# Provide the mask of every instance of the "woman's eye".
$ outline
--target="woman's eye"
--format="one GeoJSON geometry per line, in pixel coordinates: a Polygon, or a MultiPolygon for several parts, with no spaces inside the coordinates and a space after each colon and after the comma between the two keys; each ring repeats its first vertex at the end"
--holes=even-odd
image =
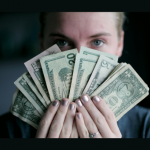
{"type": "Polygon", "coordinates": [[[68,43],[64,40],[58,40],[56,43],[59,47],[68,46],[68,43]]]}
{"type": "Polygon", "coordinates": [[[104,42],[100,40],[94,40],[94,45],[99,46],[103,45],[104,42]]]}

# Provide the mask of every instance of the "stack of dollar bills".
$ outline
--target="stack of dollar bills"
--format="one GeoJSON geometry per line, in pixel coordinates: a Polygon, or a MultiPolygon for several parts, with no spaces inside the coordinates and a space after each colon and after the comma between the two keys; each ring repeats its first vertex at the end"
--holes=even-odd
{"type": "Polygon", "coordinates": [[[129,64],[125,63],[118,63],[118,57],[110,54],[99,51],[84,47],[81,47],[79,54],[76,48],[68,51],[61,52],[57,45],[53,45],[53,46],[36,56],[28,61],[24,63],[28,71],[19,77],[14,83],[17,87],[17,90],[15,91],[10,109],[11,113],[31,125],[37,129],[40,121],[42,117],[46,111],[50,103],[55,100],[60,100],[63,98],[67,98],[71,101],[74,101],[79,98],[83,94],[87,94],[91,97],[96,95],[100,96],[114,113],[117,121],[126,113],[133,107],[142,100],[149,94],[149,88],[135,71],[129,64]]]}

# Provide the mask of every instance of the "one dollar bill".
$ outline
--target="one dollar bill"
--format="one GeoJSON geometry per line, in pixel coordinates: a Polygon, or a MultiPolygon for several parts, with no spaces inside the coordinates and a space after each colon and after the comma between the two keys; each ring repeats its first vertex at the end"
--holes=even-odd
{"type": "Polygon", "coordinates": [[[106,103],[112,111],[113,111],[117,121],[127,112],[138,103],[146,97],[149,93],[149,88],[134,70],[130,65],[127,65],[120,70],[111,78],[105,83],[96,90],[91,96],[92,97],[96,95],[100,96],[106,103]]]}
{"type": "Polygon", "coordinates": [[[32,90],[29,85],[28,85],[26,81],[23,77],[24,76],[22,76],[18,78],[14,83],[17,87],[25,96],[33,105],[41,115],[42,117],[46,111],[46,108],[41,102],[36,95],[32,90]]]}
{"type": "Polygon", "coordinates": [[[32,90],[36,95],[43,105],[47,108],[48,105],[46,103],[44,99],[41,95],[33,80],[30,74],[28,73],[30,72],[27,72],[23,74],[23,77],[26,81],[32,90]]]}
{"type": "Polygon", "coordinates": [[[17,89],[14,94],[13,97],[12,103],[10,109],[9,109],[11,113],[15,116],[19,118],[23,121],[29,124],[35,128],[37,129],[39,125],[41,119],[41,115],[39,113],[29,100],[22,94],[22,92],[17,89]]]}

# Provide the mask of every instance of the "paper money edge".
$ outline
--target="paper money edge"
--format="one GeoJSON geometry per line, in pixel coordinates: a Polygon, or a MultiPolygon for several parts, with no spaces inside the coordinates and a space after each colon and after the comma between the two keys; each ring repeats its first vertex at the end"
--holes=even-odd
{"type": "MultiPolygon", "coordinates": [[[[47,52],[46,56],[47,55],[49,55],[50,51],[49,50],[53,48],[55,48],[61,52],[61,51],[57,45],[58,44],[56,44],[52,46],[42,52],[29,60],[24,63],[25,66],[28,67],[26,65],[30,64],[29,65],[31,64],[32,61],[32,63],[36,61],[33,59],[40,60],[41,57],[40,57],[42,54],[47,52]],[[34,61],[33,62],[33,60],[34,60],[34,61]]],[[[29,72],[30,74],[30,71],[28,69],[27,67],[27,69],[29,72]]],[[[46,55],[42,56],[42,57],[46,57],[44,56],[46,55]]]]}
{"type": "MultiPolygon", "coordinates": [[[[65,57],[67,52],[68,54],[70,51],[74,51],[74,53],[78,54],[78,50],[76,49],[70,49],[72,50],[64,51],[65,52],[55,54],[47,56],[41,58],[40,61],[42,68],[44,76],[48,90],[51,100],[52,101],[56,100],[55,99],[53,93],[53,91],[51,87],[49,78],[46,67],[44,64],[45,64],[45,61],[49,60],[47,59],[52,59],[56,57],[63,57],[63,53],[64,53],[64,55],[65,57]]],[[[74,65],[73,68],[74,70],[74,65]]]]}
{"type": "Polygon", "coordinates": [[[20,119],[25,122],[37,129],[38,129],[38,125],[25,118],[18,114],[12,111],[12,107],[13,105],[18,92],[19,92],[19,89],[17,88],[14,94],[12,99],[12,103],[9,110],[12,114],[20,119]]]}
{"type": "MultiPolygon", "coordinates": [[[[91,56],[87,56],[83,54],[78,53],[76,56],[74,67],[73,71],[73,75],[72,78],[70,91],[69,95],[69,99],[70,101],[74,101],[73,97],[74,99],[74,95],[75,91],[74,92],[76,85],[76,81],[78,73],[76,74],[75,70],[76,66],[78,68],[80,61],[77,61],[78,58],[78,60],[82,58],[89,59],[91,59],[91,60],[96,61],[95,65],[96,65],[97,61],[99,57],[97,57],[97,60],[94,60],[95,59],[95,55],[92,60],[92,58],[91,56]]],[[[93,70],[95,68],[94,66],[93,70]]]]}
{"type": "MultiPolygon", "coordinates": [[[[98,69],[99,68],[101,68],[98,66],[102,65],[99,63],[102,62],[102,59],[106,59],[107,61],[111,61],[108,63],[116,63],[112,65],[117,65],[118,63],[113,60],[112,60],[107,57],[103,55],[99,55],[101,56],[99,57],[94,69],[90,78],[82,94],[87,94],[87,92],[89,88],[90,85],[91,87],[91,84],[95,77],[96,73],[98,69]]],[[[113,70],[109,73],[110,74],[113,70]]],[[[93,91],[94,92],[96,89],[93,91]]],[[[108,74],[108,76],[109,76],[109,75],[108,74]]],[[[107,78],[107,77],[106,76],[106,78],[107,78]]],[[[105,80],[104,79],[104,81],[105,81],[105,80]]],[[[101,85],[100,84],[100,86],[101,86],[101,85]]]]}
{"type": "Polygon", "coordinates": [[[118,72],[126,66],[128,64],[123,63],[125,64],[123,64],[119,66],[116,66],[118,67],[114,69],[111,73],[106,79],[105,82],[112,78],[116,73],[117,75],[117,71],[118,72]]]}
{"type": "MultiPolygon", "coordinates": [[[[119,75],[125,70],[128,68],[130,68],[133,72],[134,74],[135,72],[135,76],[140,80],[138,81],[141,81],[143,85],[144,85],[147,90],[149,90],[148,86],[146,85],[142,79],[135,71],[131,66],[131,64],[130,66],[129,64],[125,66],[117,72],[118,73],[119,71],[119,75]]],[[[107,84],[103,84],[94,91],[90,96],[90,97],[96,95],[93,93],[97,93],[97,91],[102,91],[100,90],[104,88],[107,86],[107,85],[111,83],[111,81],[115,79],[117,75],[118,74],[113,75],[115,76],[111,76],[113,77],[109,79],[106,83],[107,84]]],[[[100,92],[98,92],[98,93],[99,93],[100,92]]]]}
{"type": "MultiPolygon", "coordinates": [[[[40,86],[39,82],[35,82],[34,77],[33,77],[31,72],[32,72],[30,68],[31,67],[28,68],[29,65],[30,67],[30,64],[35,62],[35,60],[39,60],[40,61],[41,56],[44,52],[46,57],[47,54],[48,56],[51,50],[52,48],[53,50],[53,48],[58,50],[59,52],[57,53],[61,52],[61,51],[57,45],[56,44],[52,46],[47,49],[36,56],[32,58],[26,62],[24,64],[29,72],[31,76],[34,81],[40,92],[47,104],[48,106],[51,102],[51,101],[50,97],[47,97],[47,96],[41,85],[40,86]]],[[[43,55],[42,57],[44,57],[43,55]]]]}
{"type": "MultiPolygon", "coordinates": [[[[103,52],[93,49],[82,46],[81,46],[80,50],[80,54],[86,55],[82,52],[87,51],[83,49],[87,49],[87,50],[90,54],[91,52],[88,51],[93,51],[93,54],[93,55],[98,57],[98,56],[103,55],[115,61],[116,62],[118,62],[118,56],[111,54],[103,52]],[[94,52],[97,54],[97,55],[94,54],[94,52]],[[113,56],[113,57],[112,58],[112,56],[113,56]]],[[[91,55],[92,55],[92,54],[91,54],[91,55]]]]}
{"type": "Polygon", "coordinates": [[[28,79],[26,75],[28,72],[26,72],[22,75],[23,77],[26,81],[27,83],[35,94],[39,99],[43,105],[47,108],[48,105],[47,104],[44,99],[37,90],[34,86],[33,84],[32,86],[32,84],[29,79],[28,79]]]}
{"type": "MultiPolygon", "coordinates": [[[[44,115],[44,111],[40,108],[40,106],[34,101],[31,100],[33,98],[25,90],[23,90],[23,88],[20,85],[17,84],[18,80],[19,80],[24,77],[23,76],[20,76],[14,83],[17,87],[23,94],[32,104],[37,110],[41,114],[42,117],[44,115]],[[29,98],[27,97],[28,94],[29,98]],[[30,99],[29,98],[30,98],[30,99]]],[[[44,105],[43,105],[44,106],[44,105]]]]}
{"type": "MultiPolygon", "coordinates": [[[[117,121],[126,113],[137,104],[141,101],[148,95],[149,95],[149,89],[147,85],[146,85],[142,79],[136,72],[132,67],[132,66],[128,64],[129,65],[124,66],[120,71],[119,69],[119,75],[124,72],[127,68],[132,69],[130,70],[134,72],[132,73],[136,75],[135,76],[139,79],[138,80],[143,83],[141,83],[147,90],[147,91],[140,99],[136,101],[126,109],[125,110],[125,111],[118,116],[116,118],[117,121]]],[[[105,88],[107,88],[105,87],[109,85],[107,84],[109,84],[115,79],[117,75],[115,75],[109,80],[108,80],[106,84],[104,84],[101,86],[95,91],[90,95],[91,98],[96,95],[99,95],[99,92],[96,91],[100,91],[105,88]],[[96,93],[98,94],[95,94],[96,93]]],[[[105,102],[105,99],[104,100],[105,102]]]]}
{"type": "Polygon", "coordinates": [[[136,101],[126,109],[124,109],[126,110],[122,113],[117,117],[116,116],[116,121],[118,121],[122,116],[123,118],[123,114],[124,115],[131,109],[136,105],[143,100],[145,100],[143,99],[149,95],[148,91],[146,94],[145,92],[145,96],[144,94],[138,101],[136,101]]]}
{"type": "Polygon", "coordinates": [[[148,86],[144,81],[137,73],[130,64],[128,64],[129,68],[134,72],[137,78],[141,81],[144,86],[145,84],[145,88],[149,91],[149,87],[148,86]]]}
{"type": "Polygon", "coordinates": [[[114,68],[116,69],[111,72],[111,73],[105,80],[101,85],[101,86],[105,84],[116,74],[128,64],[125,65],[120,67],[116,66],[119,68],[114,68]]]}

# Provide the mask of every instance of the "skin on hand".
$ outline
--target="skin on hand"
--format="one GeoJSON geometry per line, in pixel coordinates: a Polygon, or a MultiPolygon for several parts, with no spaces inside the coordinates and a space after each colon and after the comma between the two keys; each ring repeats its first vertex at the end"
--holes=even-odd
{"type": "MultiPolygon", "coordinates": [[[[106,12],[63,12],[59,13],[49,13],[46,20],[46,25],[44,30],[44,34],[43,38],[39,33],[40,46],[42,51],[46,49],[55,44],[57,44],[62,51],[71,50],[69,49],[77,48],[79,52],[81,46],[82,46],[94,49],[100,51],[116,55],[120,57],[122,54],[124,35],[124,31],[121,32],[120,38],[118,38],[118,32],[115,23],[115,14],[110,12],[106,13],[106,12]]],[[[98,129],[100,132],[100,134],[94,137],[122,137],[119,130],[115,119],[112,112],[102,100],[96,103],[96,102],[89,100],[87,104],[82,101],[83,105],[83,109],[77,108],[80,113],[75,116],[76,126],[74,121],[72,132],[70,137],[78,137],[77,133],[82,137],[89,137],[89,132],[93,133],[98,129]],[[95,112],[95,115],[91,116],[91,117],[87,115],[88,113],[93,114],[92,112],[95,112]],[[108,109],[106,113],[101,106],[105,106],[105,109],[108,109]],[[94,109],[94,111],[88,107],[90,104],[94,109]],[[84,109],[86,110],[81,114],[80,111],[84,109]],[[84,129],[85,134],[81,132],[84,129]],[[80,116],[81,120],[80,118],[76,116],[80,116]]],[[[59,115],[63,118],[59,125],[59,118],[55,119],[58,114],[60,107],[52,108],[54,107],[50,105],[40,124],[37,134],[37,137],[53,137],[53,136],[58,137],[65,137],[64,133],[68,132],[66,127],[69,122],[65,124],[62,123],[65,118],[65,113],[70,114],[69,113],[70,111],[67,112],[67,107],[64,114],[59,115]],[[53,125],[56,129],[58,124],[59,128],[56,136],[53,132],[49,132],[49,127],[53,129],[53,125]],[[53,117],[55,121],[54,124],[52,121],[53,117]],[[56,116],[54,116],[56,112],[56,116]]],[[[73,123],[72,118],[71,121],[73,123]]],[[[67,136],[70,134],[66,134],[67,136]]]]}
{"type": "Polygon", "coordinates": [[[82,95],[81,98],[76,100],[77,108],[77,109],[80,114],[81,115],[77,114],[76,117],[76,122],[78,131],[80,131],[79,133],[80,137],[87,138],[89,137],[89,135],[85,133],[94,133],[98,132],[100,133],[96,135],[95,138],[121,138],[122,136],[118,127],[114,114],[102,99],[98,96],[94,96],[92,99],[92,101],[88,95],[82,95]],[[77,117],[79,116],[84,116],[82,117],[77,117]]]}
{"type": "Polygon", "coordinates": [[[73,123],[75,115],[76,110],[76,106],[73,102],[69,103],[69,100],[65,98],[60,101],[55,101],[51,103],[45,114],[41,120],[36,136],[38,138],[68,138],[71,136],[78,137],[78,135],[75,129],[73,129],[73,123]]]}

